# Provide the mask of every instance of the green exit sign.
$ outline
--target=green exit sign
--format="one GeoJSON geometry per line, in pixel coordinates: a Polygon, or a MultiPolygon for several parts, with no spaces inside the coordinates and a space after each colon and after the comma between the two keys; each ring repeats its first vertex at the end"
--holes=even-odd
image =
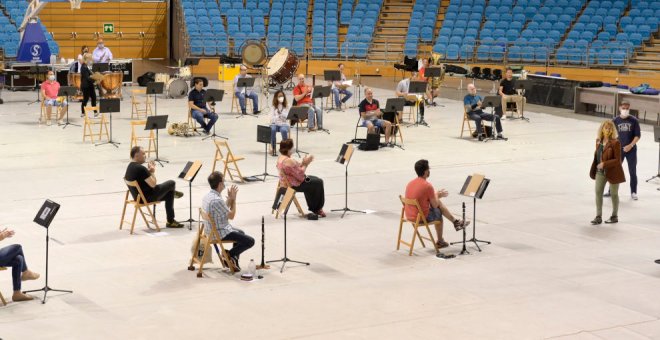
{"type": "Polygon", "coordinates": [[[114,33],[114,24],[110,23],[104,23],[103,26],[103,33],[114,33]]]}

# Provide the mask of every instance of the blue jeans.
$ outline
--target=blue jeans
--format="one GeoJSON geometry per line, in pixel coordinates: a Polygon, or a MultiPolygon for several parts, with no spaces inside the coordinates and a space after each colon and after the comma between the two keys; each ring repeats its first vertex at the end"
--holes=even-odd
{"type": "Polygon", "coordinates": [[[315,124],[315,122],[317,122],[318,128],[321,129],[323,128],[323,113],[321,109],[320,108],[310,104],[304,104],[301,106],[305,106],[309,107],[308,114],[308,128],[314,128],[315,124]]]}
{"type": "Polygon", "coordinates": [[[332,89],[332,90],[334,97],[335,104],[335,108],[340,108],[342,103],[346,103],[352,96],[353,95],[350,91],[337,88],[332,89]],[[340,100],[340,94],[345,94],[344,98],[340,100]]]}
{"type": "Polygon", "coordinates": [[[245,114],[246,112],[246,97],[252,99],[253,108],[253,112],[259,111],[258,106],[258,96],[255,92],[251,91],[250,91],[246,94],[245,94],[241,92],[235,92],[235,96],[239,99],[239,103],[242,113],[245,114]]]}
{"type": "Polygon", "coordinates": [[[25,261],[23,251],[21,245],[15,244],[0,249],[0,266],[5,267],[12,267],[12,273],[13,291],[21,291],[21,277],[22,273],[28,269],[27,265],[25,261]]]}
{"type": "Polygon", "coordinates": [[[635,145],[629,152],[621,152],[622,156],[621,158],[622,164],[625,159],[627,163],[630,176],[630,183],[631,193],[636,193],[637,189],[637,176],[636,172],[637,156],[637,149],[635,145]]]}
{"type": "Polygon", "coordinates": [[[272,124],[271,127],[271,145],[274,151],[275,149],[276,151],[276,132],[280,132],[282,136],[282,140],[284,140],[288,138],[289,130],[289,126],[287,125],[278,125],[272,124]]]}
{"type": "Polygon", "coordinates": [[[200,125],[206,132],[209,132],[217,120],[218,119],[218,115],[205,110],[202,111],[193,109],[191,114],[192,116],[200,125]],[[205,116],[209,119],[208,123],[204,121],[205,116]]]}

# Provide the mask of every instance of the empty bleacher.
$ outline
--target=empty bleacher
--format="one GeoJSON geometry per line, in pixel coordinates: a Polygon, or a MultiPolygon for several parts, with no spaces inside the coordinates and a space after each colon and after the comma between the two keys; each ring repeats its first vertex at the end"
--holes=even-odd
{"type": "MultiPolygon", "coordinates": [[[[20,33],[18,32],[18,28],[22,23],[28,6],[28,2],[23,0],[0,0],[0,45],[3,49],[6,57],[15,59],[20,41],[20,33]]],[[[53,39],[44,25],[39,21],[41,27],[45,34],[51,54],[59,55],[59,46],[53,39]]]]}

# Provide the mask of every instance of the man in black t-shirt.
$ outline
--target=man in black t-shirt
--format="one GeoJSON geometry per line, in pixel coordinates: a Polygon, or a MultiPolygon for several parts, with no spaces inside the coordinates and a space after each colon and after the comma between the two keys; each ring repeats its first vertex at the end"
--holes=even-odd
{"type": "Polygon", "coordinates": [[[360,102],[359,107],[359,113],[361,117],[360,125],[368,128],[368,133],[374,133],[374,126],[384,130],[385,136],[385,142],[390,146],[390,138],[392,123],[381,118],[383,114],[379,107],[379,102],[373,98],[373,90],[370,88],[365,88],[365,99],[360,102]]]}
{"type": "Polygon", "coordinates": [[[515,102],[517,111],[519,115],[523,115],[522,110],[524,97],[522,95],[518,94],[515,88],[515,83],[513,80],[513,72],[511,68],[507,68],[505,78],[501,81],[498,94],[502,97],[502,112],[505,117],[506,113],[507,103],[511,102],[515,102]]]}
{"type": "MultiPolygon", "coordinates": [[[[175,220],[173,204],[174,198],[180,198],[184,194],[175,190],[175,183],[172,179],[158,185],[155,175],[156,166],[154,162],[149,162],[147,169],[143,165],[147,159],[144,151],[140,146],[136,146],[131,149],[130,155],[132,160],[128,166],[124,178],[128,181],[136,181],[148,202],[159,201],[165,201],[166,214],[167,218],[167,222],[166,226],[169,228],[180,228],[184,226],[175,220]]],[[[135,200],[138,194],[136,190],[131,187],[131,193],[135,200]]]]}
{"type": "Polygon", "coordinates": [[[206,92],[203,88],[203,80],[198,78],[194,82],[194,88],[190,92],[188,98],[188,106],[191,111],[191,115],[201,126],[205,134],[209,134],[211,129],[217,120],[218,119],[218,115],[207,108],[206,102],[204,97],[206,92]],[[209,118],[209,122],[205,122],[205,118],[209,118]]]}

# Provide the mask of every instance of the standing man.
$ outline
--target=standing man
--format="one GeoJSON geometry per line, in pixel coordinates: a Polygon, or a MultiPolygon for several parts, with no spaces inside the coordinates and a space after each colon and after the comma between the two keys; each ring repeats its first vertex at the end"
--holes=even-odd
{"type": "Polygon", "coordinates": [[[104,42],[102,38],[99,38],[97,42],[97,46],[95,50],[93,52],[93,59],[94,63],[109,63],[113,58],[112,52],[111,52],[109,48],[105,47],[104,42]]]}
{"type": "Polygon", "coordinates": [[[235,95],[239,100],[239,102],[242,114],[246,114],[246,98],[252,99],[253,109],[253,114],[256,115],[260,112],[258,108],[258,94],[254,92],[251,87],[237,87],[238,80],[242,78],[253,78],[247,74],[247,67],[241,63],[240,68],[240,74],[235,77],[234,82],[234,87],[235,95]]]}
{"type": "Polygon", "coordinates": [[[203,79],[197,77],[194,82],[194,88],[190,92],[188,98],[188,106],[191,111],[191,115],[200,125],[207,136],[209,134],[211,129],[218,119],[218,115],[214,112],[208,109],[205,99],[205,94],[206,92],[203,88],[203,79]],[[204,121],[204,117],[209,119],[208,123],[204,121]]]}
{"type": "Polygon", "coordinates": [[[341,77],[339,81],[334,81],[332,84],[332,91],[334,99],[335,107],[338,110],[342,110],[342,104],[344,104],[351,98],[353,94],[349,91],[347,89],[348,86],[343,84],[347,79],[343,72],[344,68],[344,64],[339,62],[338,66],[340,73],[341,77]],[[340,99],[340,94],[344,94],[344,97],[340,99]]]}
{"type": "Polygon", "coordinates": [[[57,121],[58,125],[63,124],[64,108],[67,104],[66,99],[58,100],[58,93],[60,88],[60,84],[55,79],[55,74],[50,69],[47,74],[47,80],[41,84],[41,94],[43,98],[44,104],[46,111],[46,125],[51,125],[51,117],[52,107],[54,106],[58,108],[58,112],[57,121]]]}
{"type": "MultiPolygon", "coordinates": [[[[630,105],[629,101],[623,100],[619,107],[620,112],[619,116],[615,117],[613,121],[618,133],[618,139],[622,147],[622,153],[621,162],[627,160],[630,179],[631,196],[633,200],[638,200],[637,192],[637,176],[636,172],[637,158],[637,150],[636,145],[641,137],[641,129],[637,118],[631,115],[629,111],[630,105]]],[[[608,191],[604,196],[610,197],[609,189],[608,191]]]]}
{"type": "Polygon", "coordinates": [[[507,68],[506,71],[505,78],[501,81],[498,93],[501,97],[502,101],[502,110],[503,116],[506,116],[507,103],[512,102],[516,102],[516,108],[518,115],[522,115],[523,100],[524,100],[523,96],[517,93],[513,79],[513,72],[511,68],[507,68]]]}
{"type": "MultiPolygon", "coordinates": [[[[171,179],[158,185],[155,175],[156,166],[153,161],[149,162],[146,169],[143,165],[146,161],[146,155],[141,146],[134,146],[129,153],[132,160],[128,166],[124,178],[128,181],[136,181],[148,202],[161,201],[165,201],[167,221],[166,228],[182,228],[183,225],[175,220],[175,214],[173,206],[175,198],[183,197],[183,193],[175,190],[176,183],[171,179]]],[[[131,187],[131,193],[134,199],[137,197],[138,193],[135,189],[131,187]]]]}
{"type": "MultiPolygon", "coordinates": [[[[232,226],[228,221],[234,219],[236,212],[236,200],[238,189],[235,185],[228,189],[228,195],[226,201],[222,198],[221,194],[225,187],[223,176],[219,171],[214,171],[208,178],[208,182],[212,190],[203,198],[202,208],[213,220],[222,240],[235,241],[233,246],[229,253],[233,266],[240,272],[239,260],[240,254],[249,249],[255,244],[255,239],[247,235],[241,230],[232,226]]],[[[206,235],[211,235],[211,225],[205,222],[205,231],[206,235]]]]}
{"type": "Polygon", "coordinates": [[[464,98],[464,106],[469,118],[475,121],[475,123],[479,141],[484,141],[485,135],[482,129],[481,120],[491,121],[495,121],[496,130],[498,139],[503,139],[501,122],[499,116],[483,112],[482,108],[483,102],[482,104],[483,98],[477,94],[475,85],[471,83],[467,85],[468,93],[464,98]]]}
{"type": "MultiPolygon", "coordinates": [[[[428,160],[422,159],[415,163],[414,168],[418,177],[409,182],[406,187],[405,198],[417,200],[424,216],[426,217],[428,223],[433,223],[436,230],[438,240],[436,244],[438,248],[444,248],[450,245],[443,239],[443,216],[452,222],[456,231],[462,230],[471,222],[458,219],[454,217],[440,200],[440,198],[447,197],[449,193],[444,189],[440,190],[436,192],[432,184],[427,181],[430,175],[430,169],[428,160]]],[[[416,219],[418,212],[415,206],[406,206],[405,212],[406,218],[413,221],[416,219]]]]}
{"type": "Polygon", "coordinates": [[[295,99],[298,106],[306,106],[309,108],[308,113],[308,131],[314,131],[318,129],[323,130],[323,113],[320,108],[315,106],[311,96],[313,88],[305,83],[305,74],[298,74],[298,84],[293,90],[294,99],[295,99]]]}

